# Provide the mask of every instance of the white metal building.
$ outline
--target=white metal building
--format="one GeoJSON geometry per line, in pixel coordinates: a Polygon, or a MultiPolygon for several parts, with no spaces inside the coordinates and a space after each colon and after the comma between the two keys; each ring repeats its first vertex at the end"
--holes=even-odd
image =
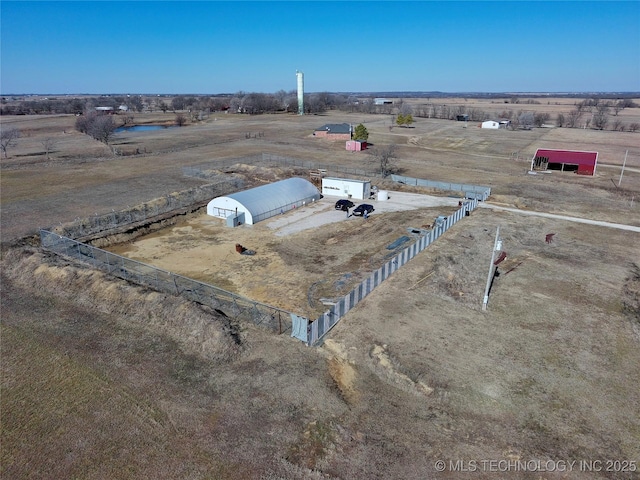
{"type": "Polygon", "coordinates": [[[490,129],[498,129],[501,127],[500,126],[499,122],[490,120],[486,121],[483,121],[481,125],[481,128],[490,129]]]}
{"type": "Polygon", "coordinates": [[[244,223],[253,224],[271,217],[302,206],[307,203],[314,202],[320,198],[320,194],[317,188],[310,182],[302,178],[294,177],[273,183],[213,199],[207,205],[207,215],[222,218],[244,214],[244,223]]]}
{"type": "Polygon", "coordinates": [[[367,199],[370,197],[371,187],[370,181],[364,181],[358,180],[326,177],[322,179],[322,194],[326,196],[335,196],[344,198],[367,199]]]}

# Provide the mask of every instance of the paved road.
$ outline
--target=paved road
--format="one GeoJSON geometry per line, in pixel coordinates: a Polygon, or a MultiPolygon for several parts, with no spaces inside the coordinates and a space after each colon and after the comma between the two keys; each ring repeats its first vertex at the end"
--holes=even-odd
{"type": "Polygon", "coordinates": [[[607,222],[587,219],[576,217],[539,212],[523,210],[515,208],[504,207],[485,202],[480,202],[479,206],[483,208],[488,208],[496,210],[508,211],[524,215],[538,216],[555,219],[572,221],[574,222],[607,227],[637,232],[640,233],[640,227],[629,225],[607,222]]]}

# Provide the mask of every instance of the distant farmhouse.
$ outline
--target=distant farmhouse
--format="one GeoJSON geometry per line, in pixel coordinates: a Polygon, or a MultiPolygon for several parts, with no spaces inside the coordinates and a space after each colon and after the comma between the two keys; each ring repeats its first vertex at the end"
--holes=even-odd
{"type": "Polygon", "coordinates": [[[385,98],[375,98],[374,101],[374,105],[380,105],[393,104],[393,101],[389,99],[385,98]]]}
{"type": "Polygon", "coordinates": [[[502,120],[498,121],[492,120],[486,120],[488,121],[484,121],[479,125],[481,128],[488,129],[493,129],[506,128],[510,125],[510,121],[508,120],[502,120]]]}
{"type": "Polygon", "coordinates": [[[352,126],[346,122],[341,124],[327,124],[315,130],[313,136],[320,138],[326,138],[332,140],[351,140],[352,132],[352,126]]]}

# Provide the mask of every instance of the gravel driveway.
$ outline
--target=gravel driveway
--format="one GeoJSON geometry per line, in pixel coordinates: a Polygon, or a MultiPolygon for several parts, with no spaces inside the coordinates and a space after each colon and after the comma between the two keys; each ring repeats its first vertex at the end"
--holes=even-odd
{"type": "MultiPolygon", "coordinates": [[[[285,236],[323,225],[343,221],[363,221],[363,218],[351,215],[347,216],[346,212],[334,209],[335,202],[343,197],[325,196],[318,201],[298,208],[296,212],[290,212],[286,215],[276,217],[266,221],[268,227],[276,231],[276,236],[285,236]]],[[[452,207],[457,206],[460,199],[451,197],[442,197],[403,192],[389,191],[387,200],[371,200],[353,201],[357,205],[361,203],[368,203],[374,206],[375,210],[372,215],[383,212],[403,211],[427,207],[447,206],[452,207]]]]}

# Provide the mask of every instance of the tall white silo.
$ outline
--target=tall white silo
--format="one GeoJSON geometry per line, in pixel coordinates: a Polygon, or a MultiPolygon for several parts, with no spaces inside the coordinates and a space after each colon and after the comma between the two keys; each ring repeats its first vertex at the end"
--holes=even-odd
{"type": "Polygon", "coordinates": [[[297,87],[298,109],[298,115],[304,115],[304,76],[303,72],[296,71],[297,83],[297,87]]]}

